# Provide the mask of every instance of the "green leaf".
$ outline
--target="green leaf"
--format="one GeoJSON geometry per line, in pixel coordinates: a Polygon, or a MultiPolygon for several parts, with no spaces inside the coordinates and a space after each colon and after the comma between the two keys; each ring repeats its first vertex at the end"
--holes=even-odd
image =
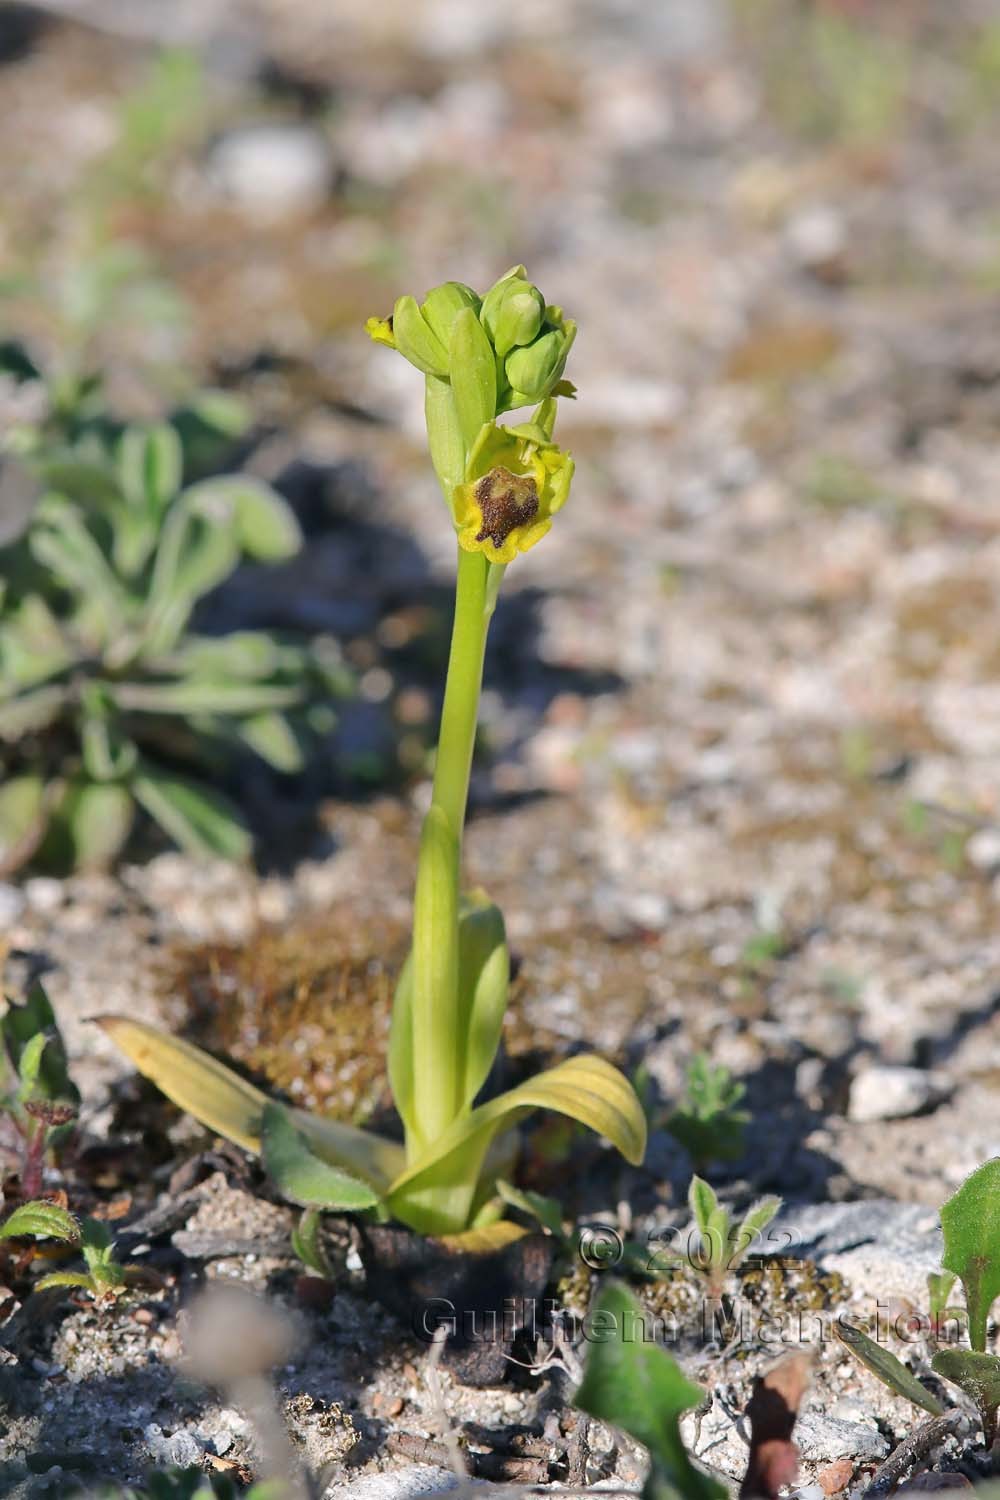
{"type": "Polygon", "coordinates": [[[6,613],[0,626],[0,665],[5,683],[12,689],[29,688],[40,684],[64,671],[73,659],[73,653],[61,626],[44,599],[39,594],[29,593],[6,613]]]}
{"type": "Polygon", "coordinates": [[[51,1272],[35,1282],[34,1291],[42,1291],[57,1288],[69,1288],[82,1289],[94,1293],[96,1289],[94,1285],[94,1280],[88,1272],[51,1272]]]}
{"type": "Polygon", "coordinates": [[[259,561],[277,562],[295,555],[302,545],[302,533],[291,507],[268,485],[247,475],[237,475],[205,480],[183,492],[182,502],[194,513],[207,519],[215,526],[231,529],[239,549],[259,561]]]}
{"type": "Polygon", "coordinates": [[[291,1240],[293,1252],[308,1270],[318,1276],[332,1280],[333,1272],[321,1241],[321,1229],[322,1217],[320,1211],[314,1208],[308,1208],[303,1211],[298,1223],[291,1231],[291,1240]]]}
{"type": "Polygon", "coordinates": [[[66,1052],[51,1003],[41,982],[36,982],[29,990],[23,1003],[18,1004],[8,1001],[6,1010],[0,1019],[0,1035],[14,1067],[19,1071],[24,1051],[38,1034],[46,1036],[48,1041],[35,1082],[37,1094],[51,1101],[64,1100],[79,1103],[79,1092],[69,1077],[66,1052]]]}
{"type": "Polygon", "coordinates": [[[941,1349],[932,1359],[932,1367],[935,1372],[957,1385],[975,1401],[984,1417],[996,1412],[1000,1404],[1000,1357],[982,1352],[955,1348],[941,1349]]]}
{"type": "Polygon", "coordinates": [[[589,1319],[589,1351],[584,1379],[576,1394],[575,1404],[590,1415],[622,1430],[648,1449],[651,1469],[642,1493],[645,1500],[727,1500],[727,1490],[693,1464],[683,1444],[679,1425],[682,1414],[702,1403],[704,1390],[686,1378],[676,1361],[646,1334],[642,1307],[625,1286],[612,1281],[603,1287],[589,1319]]]}
{"type": "Polygon", "coordinates": [[[455,1233],[468,1224],[488,1151],[496,1135],[515,1126],[525,1113],[535,1108],[551,1109],[572,1118],[609,1140],[633,1165],[642,1161],[646,1143],[646,1119],[632,1086],[620,1071],[603,1058],[583,1054],[566,1060],[457,1119],[390,1185],[389,1207],[402,1221],[424,1233],[455,1233]]]}
{"type": "Polygon", "coordinates": [[[92,508],[112,507],[121,500],[119,485],[113,470],[107,464],[88,460],[69,450],[38,459],[32,466],[51,491],[92,508]]]}
{"type": "Polygon", "coordinates": [[[33,1201],[21,1205],[12,1212],[0,1227],[0,1238],[5,1239],[32,1236],[54,1238],[70,1243],[77,1243],[80,1238],[80,1227],[76,1219],[65,1209],[55,1204],[42,1201],[33,1201]]]}
{"type": "Polygon", "coordinates": [[[764,1231],[771,1223],[782,1206],[782,1198],[775,1196],[767,1196],[753,1204],[744,1216],[734,1236],[734,1248],[741,1259],[757,1245],[764,1231]]]}
{"type": "Polygon", "coordinates": [[[985,1351],[988,1319],[992,1304],[1000,1293],[1000,1157],[995,1157],[985,1163],[970,1175],[941,1209],[941,1221],[944,1238],[943,1266],[957,1274],[964,1286],[969,1317],[969,1337],[973,1350],[985,1351]]]}
{"type": "Polygon", "coordinates": [[[226,678],[254,681],[269,677],[282,665],[282,652],[274,638],[263,631],[235,631],[221,637],[203,637],[190,634],[159,664],[172,675],[182,677],[197,676],[210,678],[215,681],[226,678]]]}
{"type": "MultiPolygon", "coordinates": [[[[189,1043],[125,1016],[96,1017],[102,1028],[131,1060],[170,1100],[212,1130],[255,1154],[261,1150],[261,1124],[267,1096],[218,1060],[189,1043]]],[[[357,1175],[380,1192],[403,1170],[404,1156],[400,1145],[348,1124],[293,1110],[290,1117],[313,1151],[324,1160],[357,1175]]]]}
{"type": "Polygon", "coordinates": [[[378,1205],[378,1196],[367,1183],[316,1156],[303,1135],[295,1126],[287,1110],[278,1104],[268,1102],[263,1109],[261,1134],[264,1168],[283,1196],[303,1206],[358,1212],[378,1205]]]}
{"type": "Polygon", "coordinates": [[[504,1202],[535,1219],[554,1236],[561,1240],[565,1238],[563,1227],[563,1213],[561,1204],[554,1198],[540,1194],[531,1190],[522,1190],[501,1178],[496,1184],[497,1191],[504,1202]]]}
{"type": "Polygon", "coordinates": [[[49,495],[43,502],[29,536],[29,544],[36,561],[53,572],[55,584],[84,599],[91,610],[99,614],[105,639],[109,640],[124,627],[127,604],[125,591],[76,506],[49,495]]]}
{"type": "Polygon", "coordinates": [[[697,1227],[703,1238],[709,1239],[712,1221],[719,1207],[717,1196],[709,1184],[696,1174],[692,1176],[688,1195],[689,1205],[697,1227]]]}
{"type": "Polygon", "coordinates": [[[44,832],[46,820],[45,787],[41,777],[32,774],[7,779],[0,787],[0,870],[12,872],[29,859],[37,847],[44,832]]]}
{"type": "Polygon", "coordinates": [[[132,506],[146,508],[153,516],[160,516],[179,490],[183,471],[183,456],[178,435],[169,424],[161,423],[146,428],[135,426],[128,427],[122,437],[119,452],[119,471],[122,489],[127,500],[132,506]]]}
{"type": "Polygon", "coordinates": [[[943,1271],[939,1273],[929,1273],[927,1279],[930,1317],[935,1320],[943,1316],[946,1312],[948,1299],[952,1290],[958,1279],[956,1273],[949,1271],[943,1271]]]}
{"type": "Polygon", "coordinates": [[[483,426],[493,421],[496,414],[496,360],[488,337],[474,311],[468,307],[457,315],[453,323],[448,362],[456,413],[467,452],[471,449],[483,426]]]}
{"type": "Polygon", "coordinates": [[[99,785],[72,786],[64,804],[59,809],[59,816],[66,819],[75,855],[75,866],[82,869],[106,869],[113,863],[128,839],[134,818],[134,801],[127,786],[113,784],[99,785]]]}
{"type": "Polygon", "coordinates": [[[234,805],[220,794],[199,783],[154,769],[149,762],[142,762],[141,769],[132,779],[131,787],[136,800],[185,852],[200,858],[219,858],[240,862],[249,856],[252,840],[234,805]]]}
{"type": "Polygon", "coordinates": [[[892,1352],[857,1328],[838,1319],[833,1324],[835,1334],[857,1359],[891,1390],[934,1416],[941,1415],[944,1410],[942,1405],[892,1352]]]}
{"type": "MultiPolygon", "coordinates": [[[[463,899],[458,931],[458,1015],[456,1023],[455,1053],[458,1058],[462,1106],[470,1105],[489,1074],[500,1043],[509,987],[509,956],[502,913],[481,891],[463,899]]],[[[413,990],[413,957],[408,957],[400,974],[394,999],[390,1032],[388,1069],[394,1100],[408,1131],[414,1132],[413,1091],[414,1058],[412,1000],[413,990]]]]}
{"type": "Polygon", "coordinates": [[[277,712],[268,712],[254,715],[233,725],[233,733],[259,756],[275,769],[286,774],[292,774],[302,769],[304,758],[301,746],[292,727],[285,716],[277,712]]]}
{"type": "Polygon", "coordinates": [[[222,682],[194,678],[173,682],[126,682],[111,685],[110,692],[117,706],[124,711],[186,716],[207,713],[218,715],[250,715],[293,707],[301,704],[305,695],[305,684],[287,685],[247,682],[222,682]]]}
{"type": "Polygon", "coordinates": [[[69,701],[69,690],[61,684],[41,687],[0,702],[0,740],[10,743],[15,743],[27,735],[47,728],[57,720],[69,701]]]}
{"type": "Polygon", "coordinates": [[[180,638],[195,602],[226,578],[234,570],[239,558],[239,548],[233,526],[224,522],[217,524],[193,513],[183,497],[167,511],[154,558],[147,603],[146,645],[150,655],[155,655],[171,650],[180,638]]]}
{"type": "Polygon", "coordinates": [[[24,1100],[33,1098],[39,1080],[43,1055],[49,1038],[45,1032],[39,1032],[29,1038],[22,1050],[18,1066],[18,1072],[20,1083],[19,1098],[24,1100]]]}

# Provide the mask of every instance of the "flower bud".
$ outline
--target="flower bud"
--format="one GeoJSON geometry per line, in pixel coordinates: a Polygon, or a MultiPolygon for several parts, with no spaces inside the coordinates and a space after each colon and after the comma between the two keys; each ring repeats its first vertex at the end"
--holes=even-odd
{"type": "Polygon", "coordinates": [[[472,308],[464,308],[454,319],[449,350],[449,359],[452,393],[461,433],[467,450],[471,448],[484,425],[493,421],[496,414],[496,364],[491,344],[472,308]]]}
{"type": "Polygon", "coordinates": [[[459,313],[468,307],[478,316],[480,311],[480,298],[469,286],[450,280],[434,288],[428,293],[420,309],[424,319],[445,350],[449,347],[454,322],[459,313]]]}
{"type": "Polygon", "coordinates": [[[505,374],[511,388],[510,406],[518,406],[544,400],[550,393],[562,374],[575,331],[575,325],[568,323],[562,328],[549,328],[527,346],[513,349],[505,359],[505,374]]]}
{"type": "Polygon", "coordinates": [[[446,349],[425,318],[415,299],[408,294],[396,299],[392,320],[392,332],[396,347],[408,360],[425,374],[443,377],[448,375],[448,360],[446,349]]]}
{"type": "Polygon", "coordinates": [[[545,313],[544,299],[539,290],[522,276],[509,274],[497,282],[484,299],[480,315],[497,355],[501,359],[516,347],[530,344],[538,335],[545,313]]]}

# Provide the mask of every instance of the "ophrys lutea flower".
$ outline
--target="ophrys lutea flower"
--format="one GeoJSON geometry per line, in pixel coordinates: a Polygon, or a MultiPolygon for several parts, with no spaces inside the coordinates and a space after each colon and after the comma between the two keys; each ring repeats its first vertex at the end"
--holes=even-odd
{"type": "Polygon", "coordinates": [[[491,563],[507,564],[536,544],[551,528],[553,517],[567,500],[574,467],[573,460],[550,439],[553,413],[544,410],[551,403],[543,403],[533,422],[511,428],[486,423],[469,456],[465,482],[456,488],[453,499],[454,515],[460,547],[469,552],[482,552],[491,563]]]}

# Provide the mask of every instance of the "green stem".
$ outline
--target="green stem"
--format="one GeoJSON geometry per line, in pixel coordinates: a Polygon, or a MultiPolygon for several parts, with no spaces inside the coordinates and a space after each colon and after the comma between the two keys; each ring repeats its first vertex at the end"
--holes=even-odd
{"type": "Polygon", "coordinates": [[[487,632],[492,611],[488,597],[490,567],[484,555],[459,549],[454,620],[433,787],[432,800],[445,814],[460,847],[465,815],[477,721],[487,632]]]}
{"type": "Polygon", "coordinates": [[[408,1039],[413,1061],[411,1127],[407,1131],[407,1150],[417,1150],[441,1136],[461,1110],[464,1035],[458,953],[458,923],[462,835],[477,722],[486,638],[495,590],[490,588],[490,567],[483,555],[459,550],[454,619],[431,805],[423,826],[415,892],[412,960],[412,1017],[408,1039]]]}

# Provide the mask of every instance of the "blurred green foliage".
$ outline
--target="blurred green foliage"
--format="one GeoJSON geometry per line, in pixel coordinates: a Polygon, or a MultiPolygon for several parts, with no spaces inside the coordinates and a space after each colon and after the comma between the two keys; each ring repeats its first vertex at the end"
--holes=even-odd
{"type": "Polygon", "coordinates": [[[33,859],[53,869],[108,865],[123,848],[139,807],[190,853],[240,859],[249,853],[250,835],[235,806],[208,782],[249,750],[282,773],[300,770],[310,731],[330,725],[329,699],[346,688],[333,643],[280,640],[260,630],[205,636],[191,628],[197,602],[228,578],[243,558],[271,564],[293,556],[302,542],[295,516],[275,490],[248,475],[196,476],[224,450],[245,417],[222,393],[202,393],[170,423],[122,426],[108,416],[97,379],[86,375],[69,385],[58,381],[42,420],[13,434],[2,477],[19,488],[26,513],[21,531],[0,548],[0,870],[10,871],[33,859]]]}
{"type": "Polygon", "coordinates": [[[714,1065],[706,1054],[700,1053],[693,1058],[688,1069],[685,1094],[678,1107],[666,1121],[666,1129],[689,1153],[697,1170],[704,1170],[710,1163],[737,1160],[744,1150],[745,1128],[751,1117],[739,1105],[745,1095],[745,1086],[733,1078],[724,1065],[714,1065]]]}

